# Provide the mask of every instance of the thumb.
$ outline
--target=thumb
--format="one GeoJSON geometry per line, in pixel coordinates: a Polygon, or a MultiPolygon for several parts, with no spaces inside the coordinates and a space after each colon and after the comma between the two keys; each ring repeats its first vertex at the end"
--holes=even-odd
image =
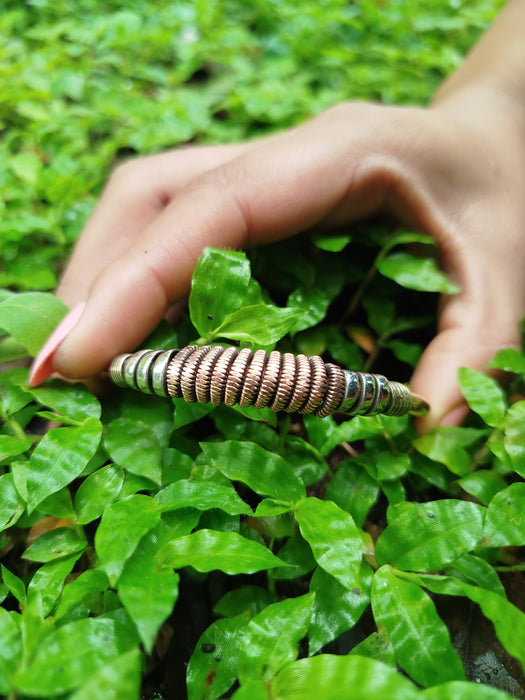
{"type": "Polygon", "coordinates": [[[424,433],[440,424],[460,425],[468,414],[469,408],[461,393],[457,377],[458,369],[463,366],[483,371],[497,350],[507,347],[519,347],[519,337],[517,324],[511,324],[504,329],[493,324],[480,321],[474,324],[454,326],[443,329],[426,348],[410,382],[411,390],[426,399],[430,405],[430,411],[425,417],[418,419],[417,424],[419,430],[424,433]]]}
{"type": "Polygon", "coordinates": [[[467,217],[448,229],[449,238],[441,241],[445,267],[462,289],[457,295],[442,297],[438,333],[425,350],[411,380],[411,389],[429,402],[431,409],[428,415],[418,421],[418,428],[423,432],[441,424],[459,425],[470,411],[460,391],[457,376],[458,369],[463,366],[485,372],[488,363],[497,351],[504,348],[521,348],[519,323],[523,313],[525,294],[525,253],[522,240],[522,213],[509,205],[507,197],[501,197],[496,188],[490,188],[497,191],[493,197],[487,196],[481,201],[473,201],[467,217]]]}

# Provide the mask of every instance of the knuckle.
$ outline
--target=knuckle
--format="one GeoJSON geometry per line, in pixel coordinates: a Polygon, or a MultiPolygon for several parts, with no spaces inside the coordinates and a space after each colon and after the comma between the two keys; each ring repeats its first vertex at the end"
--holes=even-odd
{"type": "Polygon", "coordinates": [[[122,193],[129,194],[130,192],[134,193],[137,189],[140,182],[143,178],[141,174],[142,168],[142,159],[137,159],[124,162],[116,166],[111,175],[108,182],[107,189],[113,193],[122,193]]]}
{"type": "Polygon", "coordinates": [[[325,118],[337,122],[341,121],[345,123],[361,120],[367,120],[372,118],[376,119],[379,110],[384,108],[377,105],[353,101],[344,101],[327,109],[322,113],[321,118],[325,118]]]}
{"type": "Polygon", "coordinates": [[[171,198],[168,184],[158,177],[157,156],[149,156],[126,161],[116,166],[109,179],[105,189],[104,195],[126,206],[142,209],[146,206],[154,211],[160,211],[170,202],[171,198]]]}

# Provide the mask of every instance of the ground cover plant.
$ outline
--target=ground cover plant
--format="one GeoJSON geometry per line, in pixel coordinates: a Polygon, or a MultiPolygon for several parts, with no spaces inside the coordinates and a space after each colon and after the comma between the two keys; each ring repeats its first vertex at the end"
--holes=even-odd
{"type": "MultiPolygon", "coordinates": [[[[30,390],[25,358],[37,352],[66,309],[50,292],[111,168],[121,159],[184,143],[234,140],[288,126],[345,98],[422,104],[496,13],[495,3],[287,1],[135,2],[83,0],[7,2],[0,15],[0,115],[3,199],[0,226],[0,362],[0,561],[0,695],[10,698],[276,698],[525,698],[524,548],[525,544],[525,356],[514,350],[500,351],[491,364],[513,375],[506,389],[477,371],[462,369],[458,378],[472,412],[464,427],[445,426],[419,437],[409,417],[321,418],[185,403],[117,389],[97,399],[81,385],[52,381],[30,390]]],[[[318,354],[347,367],[381,372],[394,379],[407,380],[434,328],[437,293],[455,291],[438,267],[433,242],[419,233],[367,224],[321,236],[315,232],[249,253],[206,249],[195,272],[187,313],[176,330],[163,322],[143,347],[178,347],[197,341],[318,354]]]]}

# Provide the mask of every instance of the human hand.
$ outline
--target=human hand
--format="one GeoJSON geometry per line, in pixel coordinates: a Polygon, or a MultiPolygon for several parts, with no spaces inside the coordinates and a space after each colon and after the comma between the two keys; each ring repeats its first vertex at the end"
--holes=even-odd
{"type": "Polygon", "coordinates": [[[497,349],[519,344],[518,326],[525,296],[525,249],[523,245],[525,169],[513,127],[502,136],[500,123],[472,105],[446,101],[429,110],[351,103],[339,105],[300,127],[259,142],[234,146],[197,148],[171,152],[131,162],[117,170],[81,238],[57,293],[71,306],[87,301],[83,314],[62,343],[34,366],[33,383],[40,382],[51,369],[70,377],[87,377],[105,368],[116,354],[132,349],[155,327],[169,307],[186,296],[195,264],[205,246],[243,248],[273,241],[312,228],[338,226],[378,213],[393,215],[400,223],[433,235],[441,249],[445,267],[462,289],[457,296],[443,298],[438,333],[424,353],[411,382],[411,389],[429,401],[433,410],[422,422],[423,430],[443,420],[459,423],[466,412],[455,378],[458,366],[483,367],[497,349]]]}

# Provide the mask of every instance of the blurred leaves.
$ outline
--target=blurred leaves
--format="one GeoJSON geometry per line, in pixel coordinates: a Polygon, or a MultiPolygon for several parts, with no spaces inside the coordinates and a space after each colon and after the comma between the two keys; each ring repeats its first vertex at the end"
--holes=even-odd
{"type": "Polygon", "coordinates": [[[51,333],[66,314],[68,310],[65,304],[58,298],[38,292],[28,293],[10,296],[0,303],[0,329],[11,336],[20,343],[26,347],[30,354],[36,355],[51,333]]]}

